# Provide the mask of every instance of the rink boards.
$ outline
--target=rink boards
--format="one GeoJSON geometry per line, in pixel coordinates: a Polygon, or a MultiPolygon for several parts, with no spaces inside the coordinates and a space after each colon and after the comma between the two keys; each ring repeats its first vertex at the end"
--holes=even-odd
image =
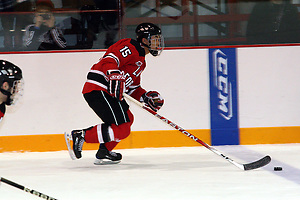
{"type": "MultiPolygon", "coordinates": [[[[1,54],[1,59],[6,59],[20,66],[23,70],[25,83],[25,92],[21,103],[14,108],[8,108],[6,115],[0,126],[0,152],[11,151],[53,151],[66,149],[63,138],[63,133],[72,129],[85,128],[101,122],[86,104],[82,96],[81,92],[88,70],[103,55],[104,51],[93,51],[95,52],[35,53],[1,54]]],[[[230,134],[232,127],[219,131],[221,144],[224,138],[234,139],[240,144],[300,143],[300,108],[298,104],[300,94],[297,88],[300,84],[299,74],[300,70],[297,57],[300,51],[300,46],[278,46],[276,47],[240,47],[235,49],[236,69],[236,113],[237,125],[234,129],[238,134],[230,134]]],[[[203,48],[193,48],[189,49],[167,49],[157,59],[147,55],[147,67],[142,77],[142,85],[146,90],[158,90],[165,99],[165,104],[160,113],[209,144],[220,145],[212,143],[212,129],[211,90],[210,81],[213,77],[210,70],[214,66],[210,64],[209,49],[203,48]]],[[[184,135],[161,122],[134,105],[129,104],[135,117],[131,136],[120,143],[117,148],[129,148],[193,146],[198,145],[184,135]]],[[[229,96],[226,92],[227,74],[223,73],[215,80],[220,84],[216,87],[223,96],[217,100],[217,107],[226,112],[230,105],[229,96]]],[[[230,57],[219,54],[223,57],[215,57],[221,61],[217,66],[222,68],[221,72],[225,72],[226,59],[230,57]]],[[[98,148],[97,144],[91,145],[85,144],[84,148],[91,149],[98,148]]],[[[226,48],[220,48],[217,52],[226,52],[226,48]]]]}

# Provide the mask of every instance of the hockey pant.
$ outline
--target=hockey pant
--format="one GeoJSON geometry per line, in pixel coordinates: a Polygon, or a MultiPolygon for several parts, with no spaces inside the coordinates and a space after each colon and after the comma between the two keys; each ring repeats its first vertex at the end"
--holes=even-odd
{"type": "Polygon", "coordinates": [[[102,124],[98,124],[87,129],[86,128],[85,141],[88,143],[105,143],[106,148],[110,151],[123,139],[127,138],[129,136],[131,128],[134,118],[133,114],[130,112],[129,107],[125,100],[121,101],[121,102],[111,96],[107,93],[103,91],[92,91],[92,92],[84,94],[84,97],[88,104],[96,114],[100,117],[103,122],[102,124]]]}

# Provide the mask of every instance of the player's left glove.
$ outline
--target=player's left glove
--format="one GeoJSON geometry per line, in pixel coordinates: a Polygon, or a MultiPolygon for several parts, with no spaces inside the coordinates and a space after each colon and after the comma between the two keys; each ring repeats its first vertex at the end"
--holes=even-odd
{"type": "Polygon", "coordinates": [[[149,91],[145,93],[142,96],[143,101],[145,102],[147,106],[149,106],[152,110],[156,112],[157,111],[163,106],[164,102],[164,100],[162,96],[156,91],[149,91]]]}
{"type": "Polygon", "coordinates": [[[121,71],[117,70],[108,70],[108,77],[109,81],[108,88],[108,93],[112,96],[116,98],[121,101],[123,98],[123,94],[125,91],[125,77],[121,71]]]}

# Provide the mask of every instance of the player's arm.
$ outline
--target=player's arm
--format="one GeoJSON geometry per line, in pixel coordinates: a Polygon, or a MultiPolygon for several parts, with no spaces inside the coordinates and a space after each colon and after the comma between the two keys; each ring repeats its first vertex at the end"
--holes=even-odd
{"type": "Polygon", "coordinates": [[[30,25],[26,27],[26,31],[24,37],[24,46],[28,47],[32,47],[31,48],[36,50],[40,44],[39,40],[38,42],[39,36],[42,33],[41,30],[32,25],[30,25]]]}
{"type": "Polygon", "coordinates": [[[119,69],[119,65],[118,58],[111,54],[112,55],[104,56],[102,61],[103,62],[104,69],[103,69],[108,80],[108,85],[107,92],[112,96],[116,98],[121,101],[123,98],[123,94],[125,91],[125,77],[123,72],[119,69]]]}
{"type": "Polygon", "coordinates": [[[63,35],[62,31],[56,27],[55,27],[51,29],[50,32],[51,35],[53,39],[54,43],[56,43],[59,47],[63,49],[66,48],[66,40],[63,35]]]}
{"type": "Polygon", "coordinates": [[[158,111],[163,105],[164,104],[164,100],[162,96],[156,91],[147,91],[141,87],[140,82],[140,77],[138,77],[134,83],[130,86],[128,91],[127,94],[128,94],[135,99],[141,102],[143,102],[154,111],[158,111]]]}

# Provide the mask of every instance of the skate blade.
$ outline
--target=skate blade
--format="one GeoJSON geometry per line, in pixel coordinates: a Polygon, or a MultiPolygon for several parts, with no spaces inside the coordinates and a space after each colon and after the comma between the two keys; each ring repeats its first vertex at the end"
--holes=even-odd
{"type": "Polygon", "coordinates": [[[100,159],[95,159],[94,164],[97,165],[106,165],[117,164],[121,162],[121,160],[117,161],[113,161],[100,159]]]}
{"type": "Polygon", "coordinates": [[[65,132],[64,134],[65,140],[68,150],[70,156],[72,160],[76,160],[77,159],[72,148],[71,147],[71,142],[69,142],[73,139],[72,138],[70,134],[65,132]]]}

